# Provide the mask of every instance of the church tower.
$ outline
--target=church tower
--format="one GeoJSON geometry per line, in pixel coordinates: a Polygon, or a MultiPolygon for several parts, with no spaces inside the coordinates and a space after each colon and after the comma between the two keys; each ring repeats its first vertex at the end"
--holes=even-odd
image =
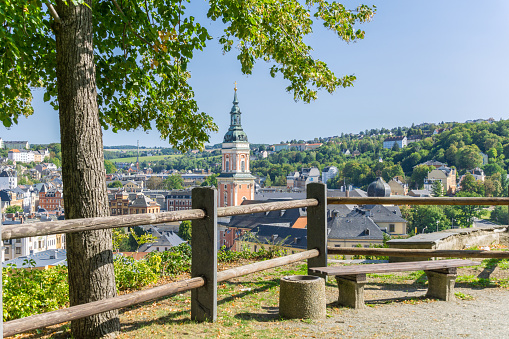
{"type": "Polygon", "coordinates": [[[237,91],[237,87],[235,86],[233,105],[230,113],[231,117],[231,124],[224,138],[222,146],[222,173],[217,177],[217,181],[219,193],[218,202],[220,207],[241,205],[243,200],[254,200],[254,192],[255,178],[250,172],[250,151],[249,144],[246,133],[243,130],[241,123],[241,113],[238,106],[237,91]]]}

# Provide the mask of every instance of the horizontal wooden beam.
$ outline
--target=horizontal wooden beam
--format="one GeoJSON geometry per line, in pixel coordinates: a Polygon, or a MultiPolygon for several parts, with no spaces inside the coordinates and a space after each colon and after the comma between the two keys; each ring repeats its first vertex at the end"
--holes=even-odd
{"type": "Polygon", "coordinates": [[[509,198],[505,197],[421,197],[399,196],[393,196],[389,197],[331,197],[327,198],[327,204],[337,204],[368,205],[372,204],[413,205],[509,205],[509,198]]]}
{"type": "MultiPolygon", "coordinates": [[[[93,230],[156,224],[186,220],[204,219],[207,213],[200,209],[185,210],[156,213],[135,214],[115,216],[53,221],[12,225],[6,225],[2,227],[2,239],[4,240],[28,237],[93,230]]],[[[318,202],[314,199],[306,199],[302,200],[298,200],[264,203],[218,208],[218,217],[256,213],[278,210],[315,206],[318,202]]]]}
{"type": "Polygon", "coordinates": [[[344,248],[328,247],[328,255],[357,255],[380,256],[407,257],[429,257],[466,258],[486,258],[509,259],[509,251],[497,251],[475,250],[444,250],[422,249],[407,249],[385,248],[344,248]]]}
{"type": "Polygon", "coordinates": [[[15,225],[4,225],[2,228],[2,240],[64,233],[69,233],[83,231],[105,229],[124,227],[132,227],[141,225],[156,224],[185,220],[201,219],[207,216],[203,210],[183,210],[169,212],[136,214],[104,217],[88,218],[44,222],[19,224],[15,225]]]}
{"type": "Polygon", "coordinates": [[[319,202],[315,199],[303,199],[299,200],[279,201],[263,203],[242,205],[238,206],[222,207],[218,208],[218,217],[241,215],[255,213],[267,212],[271,211],[291,209],[296,208],[301,208],[313,206],[317,206],[319,202]]]}
{"type": "MultiPolygon", "coordinates": [[[[82,318],[100,313],[134,305],[173,294],[186,291],[204,286],[205,280],[200,277],[194,278],[172,283],[141,291],[131,293],[111,298],[36,315],[10,321],[3,323],[3,334],[5,337],[10,336],[24,332],[82,318]]],[[[259,262],[252,264],[238,267],[223,271],[217,273],[217,281],[223,281],[256,272],[319,256],[319,250],[309,250],[303,252],[259,262]]]]}
{"type": "Polygon", "coordinates": [[[203,286],[206,281],[200,277],[189,279],[160,286],[146,290],[135,292],[112,298],[105,299],[89,303],[45,313],[14,320],[3,323],[3,333],[4,337],[15,335],[23,332],[53,325],[82,318],[100,313],[138,304],[144,302],[203,286]]]}
{"type": "Polygon", "coordinates": [[[227,280],[249,274],[265,270],[308,259],[313,258],[319,256],[319,250],[313,249],[286,256],[263,261],[226,270],[217,273],[217,280],[218,282],[227,280]]]}

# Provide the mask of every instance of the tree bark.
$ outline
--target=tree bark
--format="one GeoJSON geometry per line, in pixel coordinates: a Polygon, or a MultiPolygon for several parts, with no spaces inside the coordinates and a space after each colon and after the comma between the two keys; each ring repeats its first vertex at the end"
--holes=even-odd
{"type": "MultiPolygon", "coordinates": [[[[57,79],[62,155],[62,171],[66,219],[99,217],[109,215],[104,169],[102,134],[97,103],[96,78],[94,62],[92,0],[85,0],[89,7],[82,5],[75,6],[68,0],[67,5],[60,0],[57,3],[57,12],[62,21],[55,25],[57,69],[57,79]]],[[[116,296],[116,290],[113,263],[112,240],[111,230],[97,230],[67,234],[67,256],[69,275],[70,303],[72,306],[116,296]]],[[[117,336],[120,328],[117,311],[111,311],[71,322],[72,335],[76,338],[100,338],[117,336]]]]}

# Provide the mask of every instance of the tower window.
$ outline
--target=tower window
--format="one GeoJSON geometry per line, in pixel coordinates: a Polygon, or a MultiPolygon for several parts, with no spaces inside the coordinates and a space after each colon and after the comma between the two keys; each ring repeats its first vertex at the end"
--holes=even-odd
{"type": "Polygon", "coordinates": [[[244,172],[245,172],[245,162],[243,159],[241,162],[241,171],[244,172]]]}
{"type": "Polygon", "coordinates": [[[226,160],[225,171],[229,171],[229,160],[226,160]]]}

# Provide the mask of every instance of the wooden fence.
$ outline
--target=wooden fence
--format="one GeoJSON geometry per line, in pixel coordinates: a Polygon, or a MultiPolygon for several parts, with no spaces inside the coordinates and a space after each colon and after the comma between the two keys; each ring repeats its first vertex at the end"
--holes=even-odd
{"type": "MultiPolygon", "coordinates": [[[[328,198],[325,185],[318,183],[312,183],[307,186],[307,199],[291,201],[265,203],[231,207],[217,207],[217,193],[215,189],[199,187],[192,190],[192,210],[167,212],[155,214],[144,214],[44,222],[29,224],[3,226],[0,233],[2,240],[81,231],[136,226],[186,220],[192,220],[192,258],[191,279],[176,282],[137,292],[10,321],[3,323],[3,330],[0,335],[9,336],[27,331],[81,318],[108,311],[134,305],[177,293],[191,290],[191,318],[200,321],[215,321],[217,316],[217,283],[240,276],[303,260],[308,260],[308,268],[327,266],[327,204],[394,204],[419,205],[509,205],[509,198],[357,198],[353,197],[341,198],[328,198]],[[307,251],[282,257],[217,272],[217,217],[230,216],[290,209],[292,208],[307,208],[307,251]]],[[[422,256],[433,257],[440,256],[479,257],[483,251],[455,251],[455,253],[428,253],[423,250],[412,250],[412,256],[422,256]]],[[[373,254],[375,249],[328,249],[332,253],[348,250],[354,250],[355,254],[376,255],[392,255],[403,256],[400,252],[380,254],[373,254]]],[[[491,252],[489,258],[501,252],[491,252]]],[[[506,251],[503,257],[509,257],[506,251]]]]}

